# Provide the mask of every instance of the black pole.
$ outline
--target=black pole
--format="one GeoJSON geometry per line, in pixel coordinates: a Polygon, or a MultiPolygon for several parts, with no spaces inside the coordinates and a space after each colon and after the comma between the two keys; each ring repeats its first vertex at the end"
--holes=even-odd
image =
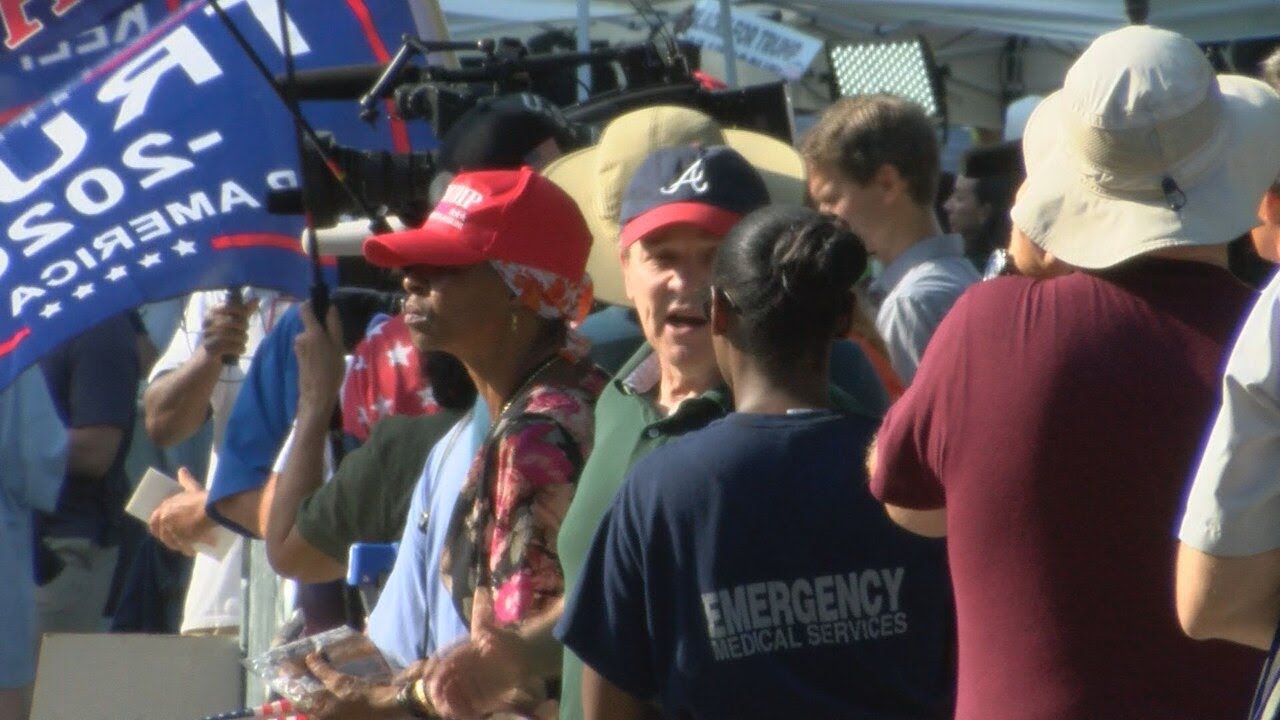
{"type": "Polygon", "coordinates": [[[284,87],[284,99],[292,114],[299,167],[299,185],[302,195],[304,231],[308,241],[308,250],[312,273],[312,284],[310,290],[311,309],[321,328],[325,328],[330,299],[328,286],[324,282],[319,249],[311,210],[312,198],[308,192],[306,174],[302,170],[306,149],[306,136],[303,127],[305,120],[301,113],[296,97],[296,74],[285,0],[276,0],[278,20],[282,37],[286,79],[284,87]]]}

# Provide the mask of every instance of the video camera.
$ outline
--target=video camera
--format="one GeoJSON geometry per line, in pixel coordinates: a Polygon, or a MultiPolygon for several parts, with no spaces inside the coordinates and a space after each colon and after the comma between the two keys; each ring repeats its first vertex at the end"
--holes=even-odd
{"type": "MultiPolygon", "coordinates": [[[[562,131],[555,134],[564,150],[590,143],[590,134],[567,123],[556,106],[529,93],[540,81],[583,64],[618,63],[629,85],[640,87],[667,82],[687,73],[648,45],[601,49],[583,53],[553,53],[531,56],[521,42],[507,38],[466,43],[427,42],[407,35],[399,51],[385,67],[374,64],[295,73],[290,89],[297,100],[359,99],[361,117],[373,124],[380,119],[380,107],[389,100],[397,118],[430,122],[437,137],[443,137],[460,118],[481,103],[522,103],[527,109],[544,114],[562,131]],[[457,69],[409,64],[415,56],[444,51],[480,53],[478,57],[464,57],[464,66],[457,69]]],[[[330,133],[319,133],[319,147],[309,142],[303,147],[301,190],[272,190],[267,197],[268,210],[280,214],[300,214],[309,209],[316,227],[331,227],[344,215],[362,215],[362,204],[399,217],[407,225],[421,224],[429,210],[429,189],[441,165],[438,155],[427,152],[400,153],[364,150],[341,145],[330,133]]],[[[288,85],[286,78],[276,78],[281,85],[288,85]]]]}
{"type": "MultiPolygon", "coordinates": [[[[359,99],[360,116],[370,123],[379,121],[382,106],[389,101],[396,116],[406,120],[429,120],[437,137],[443,138],[465,114],[483,104],[519,103],[548,117],[561,150],[568,151],[591,144],[604,124],[623,112],[654,104],[680,104],[705,112],[726,125],[760,130],[790,143],[792,135],[788,99],[782,82],[738,90],[705,91],[693,77],[683,54],[673,42],[662,48],[655,43],[531,55],[523,43],[508,38],[463,42],[430,42],[406,35],[398,52],[386,66],[366,65],[297,72],[290,87],[296,100],[359,99]],[[602,68],[620,67],[625,88],[603,93],[563,109],[532,92],[586,63],[596,72],[602,68]],[[410,64],[412,58],[438,52],[464,52],[462,68],[410,64]]],[[[427,152],[399,153],[357,149],[341,145],[330,133],[320,133],[320,147],[307,143],[303,152],[301,189],[271,191],[267,198],[268,210],[282,214],[300,214],[309,209],[316,228],[332,227],[343,216],[361,216],[363,206],[398,217],[406,226],[420,225],[430,210],[432,182],[441,171],[455,172],[457,168],[446,167],[439,155],[427,152]]]]}

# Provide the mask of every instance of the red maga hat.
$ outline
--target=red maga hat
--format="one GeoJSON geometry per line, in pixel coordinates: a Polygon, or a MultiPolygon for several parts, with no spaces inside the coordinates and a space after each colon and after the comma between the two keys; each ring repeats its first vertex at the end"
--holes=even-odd
{"type": "Polygon", "coordinates": [[[513,170],[462,172],[455,177],[421,228],[368,237],[362,248],[367,261],[380,267],[408,267],[418,265],[443,267],[471,265],[491,260],[514,263],[551,272],[576,282],[582,279],[592,239],[577,204],[564,191],[529,167],[513,170]]]}

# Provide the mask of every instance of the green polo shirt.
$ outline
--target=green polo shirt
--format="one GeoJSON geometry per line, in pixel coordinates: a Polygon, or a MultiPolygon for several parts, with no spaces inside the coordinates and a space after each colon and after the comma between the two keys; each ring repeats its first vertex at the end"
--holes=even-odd
{"type": "Polygon", "coordinates": [[[404,528],[413,490],[422,474],[427,454],[437,441],[457,422],[462,413],[448,410],[432,415],[416,416],[387,416],[375,424],[366,443],[345,456],[331,479],[302,501],[295,520],[297,531],[312,546],[341,563],[346,564],[349,546],[354,543],[390,543],[399,541],[404,528]]]}
{"type": "MultiPolygon", "coordinates": [[[[581,473],[573,501],[563,521],[558,537],[558,551],[564,574],[566,594],[575,586],[594,535],[628,471],[637,460],[668,440],[701,428],[725,414],[729,408],[728,396],[720,388],[682,402],[671,416],[663,417],[649,397],[632,389],[626,381],[652,353],[650,346],[644,343],[604,389],[595,407],[595,446],[581,473]]],[[[583,714],[581,703],[581,661],[567,648],[563,656],[560,719],[582,720],[583,714]]]]}

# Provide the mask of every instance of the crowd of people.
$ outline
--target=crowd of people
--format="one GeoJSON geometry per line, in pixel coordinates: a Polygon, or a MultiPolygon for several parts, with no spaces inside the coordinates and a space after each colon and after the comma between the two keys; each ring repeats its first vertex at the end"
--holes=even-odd
{"type": "Polygon", "coordinates": [[[345,249],[367,278],[364,289],[340,292],[323,319],[310,304],[256,287],[191,295],[168,342],[154,342],[137,312],[114,318],[65,345],[0,393],[3,564],[17,583],[0,590],[0,720],[24,720],[39,632],[143,631],[238,636],[250,622],[241,582],[282,608],[269,630],[282,636],[356,625],[396,671],[391,681],[344,675],[323,652],[306,657],[306,670],[325,687],[298,703],[311,719],[539,717],[544,718],[1220,719],[1245,717],[1264,655],[1280,643],[1280,485],[1279,278],[1258,294],[1231,271],[1239,251],[1273,261],[1280,224],[1280,79],[1219,75],[1193,41],[1168,31],[1137,25],[1098,37],[1029,117],[1009,169],[983,170],[978,150],[940,204],[940,153],[935,124],[911,101],[879,94],[834,102],[796,148],[681,107],[644,107],[610,121],[593,147],[565,154],[562,119],[536,104],[482,103],[442,139],[443,171],[423,223],[345,249]],[[122,519],[133,451],[147,442],[164,449],[182,487],[141,526],[122,519]],[[368,614],[354,613],[344,584],[352,545],[397,543],[394,561],[368,614]]]}

